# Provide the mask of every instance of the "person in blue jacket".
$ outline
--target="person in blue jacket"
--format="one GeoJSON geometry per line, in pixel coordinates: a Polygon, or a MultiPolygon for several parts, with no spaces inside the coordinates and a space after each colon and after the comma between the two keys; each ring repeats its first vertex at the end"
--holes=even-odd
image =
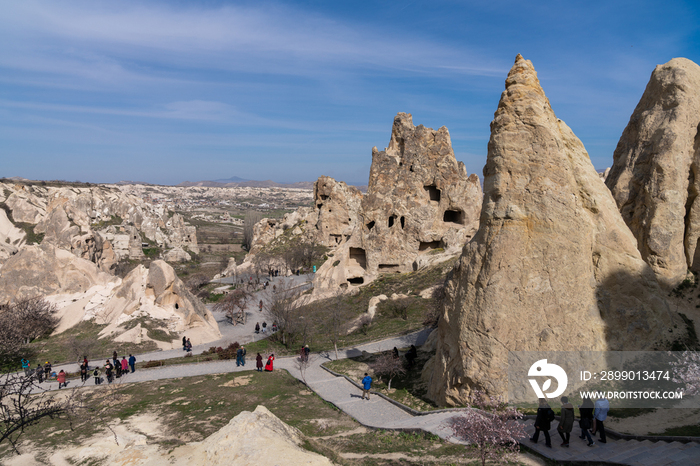
{"type": "Polygon", "coordinates": [[[364,399],[366,394],[367,396],[367,400],[371,399],[370,398],[370,391],[371,387],[372,379],[368,374],[369,373],[364,373],[365,376],[362,380],[363,388],[362,399],[364,399]]]}

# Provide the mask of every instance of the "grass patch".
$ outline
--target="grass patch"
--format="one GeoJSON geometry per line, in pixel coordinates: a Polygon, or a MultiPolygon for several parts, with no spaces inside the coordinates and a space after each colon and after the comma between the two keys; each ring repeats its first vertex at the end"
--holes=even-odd
{"type": "Polygon", "coordinates": [[[696,424],[692,424],[694,425],[689,425],[670,428],[666,429],[663,433],[655,433],[650,435],[665,436],[687,436],[700,437],[700,426],[696,424]]]}

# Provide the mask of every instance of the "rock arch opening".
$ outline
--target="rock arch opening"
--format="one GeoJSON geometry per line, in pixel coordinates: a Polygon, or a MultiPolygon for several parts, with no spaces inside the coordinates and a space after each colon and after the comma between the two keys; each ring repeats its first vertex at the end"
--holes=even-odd
{"type": "Polygon", "coordinates": [[[463,225],[463,216],[464,216],[462,211],[454,210],[445,210],[443,217],[443,221],[447,223],[453,223],[463,225]]]}

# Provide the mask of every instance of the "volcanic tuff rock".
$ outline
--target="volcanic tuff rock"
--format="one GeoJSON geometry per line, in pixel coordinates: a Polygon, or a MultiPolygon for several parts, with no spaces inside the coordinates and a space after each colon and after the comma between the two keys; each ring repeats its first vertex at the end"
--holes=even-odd
{"type": "Polygon", "coordinates": [[[318,220],[315,225],[318,240],[321,244],[331,247],[335,247],[348,239],[360,222],[359,215],[363,195],[358,189],[343,182],[339,182],[330,177],[322,176],[314,184],[314,201],[318,220]]]}
{"type": "MultiPolygon", "coordinates": [[[[71,251],[79,257],[95,262],[104,270],[108,270],[116,262],[123,259],[143,259],[142,236],[160,246],[170,248],[186,248],[193,253],[199,253],[196,236],[196,228],[186,224],[178,213],[169,218],[167,210],[162,206],[153,206],[133,195],[123,193],[119,189],[105,186],[87,187],[56,187],[4,182],[0,184],[4,204],[11,214],[13,221],[34,225],[34,233],[45,235],[44,240],[60,248],[71,251]]],[[[4,259],[0,253],[0,263],[4,259]]]]}
{"type": "Polygon", "coordinates": [[[487,161],[484,171],[484,196],[479,231],[466,246],[447,283],[444,312],[439,322],[437,352],[433,360],[428,395],[441,404],[463,404],[472,389],[478,388],[494,394],[504,394],[507,390],[506,368],[508,351],[565,350],[637,350],[664,347],[667,338],[677,338],[673,328],[679,319],[671,312],[652,271],[637,251],[634,238],[622,219],[612,196],[594,169],[582,144],[564,122],[557,119],[541,87],[532,64],[518,55],[509,75],[491,127],[487,161]]]}
{"type": "Polygon", "coordinates": [[[104,286],[115,277],[100,271],[94,263],[77,257],[70,252],[56,247],[49,243],[38,245],[24,246],[18,253],[9,258],[0,270],[0,302],[13,301],[17,299],[48,295],[58,293],[71,293],[82,292],[96,285],[104,286]]]}
{"type": "Polygon", "coordinates": [[[174,333],[181,333],[186,331],[196,345],[221,338],[215,318],[202,302],[191,294],[183,283],[176,275],[173,268],[163,260],[156,260],[151,263],[149,269],[139,265],[127,275],[120,286],[116,288],[102,308],[92,312],[100,321],[111,324],[100,332],[102,336],[123,331],[117,327],[128,321],[142,316],[161,321],[167,326],[167,330],[174,333]]]}
{"type": "Polygon", "coordinates": [[[700,272],[700,251],[697,244],[700,239],[700,145],[700,66],[685,58],[677,58],[656,67],[642,97],[621,137],[614,154],[614,162],[606,182],[614,197],[625,221],[635,235],[641,255],[653,269],[662,283],[672,287],[684,279],[689,268],[700,272]]]}
{"type": "MultiPolygon", "coordinates": [[[[477,230],[482,197],[481,187],[477,175],[467,176],[465,166],[455,159],[448,130],[444,126],[436,131],[421,125],[414,126],[410,114],[400,113],[395,117],[389,146],[381,152],[374,148],[367,195],[362,196],[358,214],[348,208],[348,221],[333,257],[320,268],[315,278],[315,290],[367,283],[383,273],[407,272],[419,269],[422,264],[432,262],[421,259],[428,254],[445,252],[444,259],[456,255],[477,230]],[[345,233],[351,226],[353,230],[349,237],[345,233]]],[[[323,209],[327,201],[316,199],[323,209]]]]}

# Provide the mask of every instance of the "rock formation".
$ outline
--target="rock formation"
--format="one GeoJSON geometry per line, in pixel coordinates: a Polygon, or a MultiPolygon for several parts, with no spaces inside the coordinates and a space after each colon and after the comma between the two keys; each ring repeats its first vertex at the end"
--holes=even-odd
{"type": "Polygon", "coordinates": [[[284,423],[261,404],[252,412],[244,411],[232,419],[229,424],[210,436],[194,448],[192,453],[185,455],[175,454],[179,461],[175,464],[206,464],[210,466],[227,466],[233,464],[243,466],[275,466],[281,464],[319,466],[332,466],[332,462],[319,454],[308,451],[302,447],[304,436],[299,430],[284,423]]]}
{"type": "Polygon", "coordinates": [[[363,198],[362,194],[357,188],[350,186],[343,182],[339,182],[330,177],[322,176],[314,184],[314,204],[318,219],[315,226],[318,241],[322,244],[332,248],[336,247],[348,239],[361,221],[359,217],[361,204],[363,198]]]}
{"type": "Polygon", "coordinates": [[[484,197],[478,233],[467,245],[447,282],[444,312],[439,322],[437,352],[433,360],[428,395],[441,404],[463,404],[473,388],[504,395],[507,390],[506,366],[508,351],[619,350],[640,350],[666,347],[668,340],[682,336],[684,327],[670,309],[652,271],[636,249],[634,238],[622,219],[611,194],[594,169],[582,144],[564,122],[556,118],[542,89],[532,64],[518,55],[506,81],[506,85],[493,120],[484,175],[484,197]]]}
{"type": "Polygon", "coordinates": [[[20,247],[24,244],[26,235],[25,232],[16,227],[8,218],[5,210],[0,209],[0,264],[18,252],[20,247]]]}
{"type": "Polygon", "coordinates": [[[656,67],[642,97],[621,137],[614,154],[614,162],[606,182],[613,194],[623,218],[635,236],[642,256],[653,269],[662,283],[672,287],[684,279],[688,269],[700,272],[700,252],[697,244],[700,239],[700,172],[700,66],[685,58],[677,58],[656,67]]]}
{"type": "MultiPolygon", "coordinates": [[[[174,214],[169,218],[164,206],[153,206],[132,195],[126,194],[115,188],[106,186],[86,187],[50,187],[16,183],[0,183],[1,202],[14,221],[33,225],[35,234],[44,234],[43,240],[63,249],[71,251],[77,256],[94,262],[104,270],[109,270],[115,262],[125,259],[143,259],[142,237],[154,244],[164,248],[185,249],[197,254],[199,250],[196,237],[196,228],[185,223],[182,215],[174,214]]],[[[0,253],[0,265],[9,254],[0,253]]],[[[177,249],[173,254],[181,259],[183,255],[177,249]]]]}
{"type": "MultiPolygon", "coordinates": [[[[348,208],[348,224],[334,220],[343,239],[338,240],[339,247],[334,254],[319,270],[315,279],[315,290],[367,283],[383,273],[408,272],[420,268],[423,255],[445,252],[444,258],[455,256],[477,230],[482,197],[481,187],[477,175],[468,176],[464,165],[455,159],[448,130],[444,126],[436,131],[421,125],[413,126],[411,114],[399,113],[395,118],[389,146],[381,152],[374,148],[367,194],[361,200],[358,213],[348,208]],[[354,227],[350,236],[346,233],[350,226],[354,227]],[[356,225],[351,225],[355,218],[359,219],[356,225]]],[[[322,197],[316,201],[322,213],[327,204],[322,197]]],[[[320,179],[317,184],[328,185],[329,181],[320,179]]],[[[319,225],[324,217],[319,213],[319,225]]]]}
{"type": "Polygon", "coordinates": [[[18,253],[9,258],[0,270],[0,302],[13,301],[18,299],[62,293],[79,293],[87,290],[94,286],[105,286],[116,277],[100,271],[94,263],[77,257],[69,251],[58,248],[49,243],[38,245],[24,246],[18,253]]]}
{"type": "Polygon", "coordinates": [[[179,334],[185,331],[196,345],[221,338],[218,326],[213,316],[203,303],[189,292],[182,281],[177,277],[172,267],[162,260],[156,260],[151,263],[149,269],[139,265],[127,275],[119,287],[115,289],[103,306],[92,311],[87,316],[96,315],[100,321],[110,324],[100,334],[101,336],[122,332],[118,327],[127,321],[141,316],[160,321],[169,332],[179,334]]]}

